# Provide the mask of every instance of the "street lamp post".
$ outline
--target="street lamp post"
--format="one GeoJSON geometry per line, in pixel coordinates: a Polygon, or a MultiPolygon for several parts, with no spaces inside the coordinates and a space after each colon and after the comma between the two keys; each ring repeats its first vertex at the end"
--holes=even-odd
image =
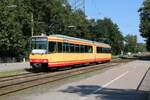
{"type": "Polygon", "coordinates": [[[34,32],[34,24],[33,13],[31,13],[31,36],[33,36],[34,32]]]}

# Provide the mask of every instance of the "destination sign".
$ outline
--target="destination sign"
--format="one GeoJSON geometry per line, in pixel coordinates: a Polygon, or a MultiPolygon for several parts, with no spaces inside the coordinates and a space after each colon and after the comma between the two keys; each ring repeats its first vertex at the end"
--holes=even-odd
{"type": "Polygon", "coordinates": [[[34,37],[33,36],[32,41],[47,41],[47,38],[39,37],[34,37]]]}

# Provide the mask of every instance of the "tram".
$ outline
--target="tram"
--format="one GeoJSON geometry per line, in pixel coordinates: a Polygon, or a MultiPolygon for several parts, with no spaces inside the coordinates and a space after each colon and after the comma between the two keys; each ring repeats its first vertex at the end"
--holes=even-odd
{"type": "Polygon", "coordinates": [[[111,60],[112,59],[111,52],[111,46],[107,44],[83,39],[71,37],[63,35],[50,35],[48,36],[33,36],[31,39],[31,52],[29,57],[30,65],[34,68],[43,67],[53,68],[57,68],[66,67],[72,65],[84,64],[98,62],[106,62],[111,60]]]}

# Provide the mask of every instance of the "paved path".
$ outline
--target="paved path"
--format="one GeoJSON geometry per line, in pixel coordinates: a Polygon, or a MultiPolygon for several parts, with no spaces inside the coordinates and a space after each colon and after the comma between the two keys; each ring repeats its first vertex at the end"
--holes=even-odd
{"type": "Polygon", "coordinates": [[[103,73],[86,79],[76,82],[71,83],[57,88],[53,90],[50,90],[50,92],[38,95],[34,95],[23,98],[23,100],[146,100],[148,96],[142,89],[138,91],[137,90],[138,87],[145,74],[149,68],[150,66],[150,61],[138,60],[137,61],[131,62],[125,65],[119,66],[121,67],[116,67],[112,69],[108,70],[103,73]]]}
{"type": "Polygon", "coordinates": [[[29,62],[23,62],[19,63],[0,63],[0,72],[12,71],[17,70],[28,68],[30,68],[29,62]]]}
{"type": "Polygon", "coordinates": [[[144,77],[140,87],[139,86],[139,90],[147,91],[149,94],[148,100],[150,100],[150,69],[149,69],[146,74],[145,77],[144,77]]]}

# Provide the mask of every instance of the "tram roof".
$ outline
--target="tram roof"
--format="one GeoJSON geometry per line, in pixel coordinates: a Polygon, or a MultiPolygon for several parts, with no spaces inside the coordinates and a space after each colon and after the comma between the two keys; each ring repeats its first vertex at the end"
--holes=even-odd
{"type": "Polygon", "coordinates": [[[68,40],[73,40],[85,42],[92,44],[105,46],[110,47],[110,45],[100,42],[92,41],[84,39],[72,37],[63,35],[55,34],[57,35],[49,35],[52,36],[65,39],[68,40]]]}
{"type": "Polygon", "coordinates": [[[32,36],[35,37],[55,37],[64,39],[68,40],[72,40],[85,42],[90,44],[94,44],[98,46],[104,46],[109,47],[111,46],[105,43],[93,41],[79,38],[72,37],[58,34],[54,34],[56,35],[43,36],[32,36]]]}

